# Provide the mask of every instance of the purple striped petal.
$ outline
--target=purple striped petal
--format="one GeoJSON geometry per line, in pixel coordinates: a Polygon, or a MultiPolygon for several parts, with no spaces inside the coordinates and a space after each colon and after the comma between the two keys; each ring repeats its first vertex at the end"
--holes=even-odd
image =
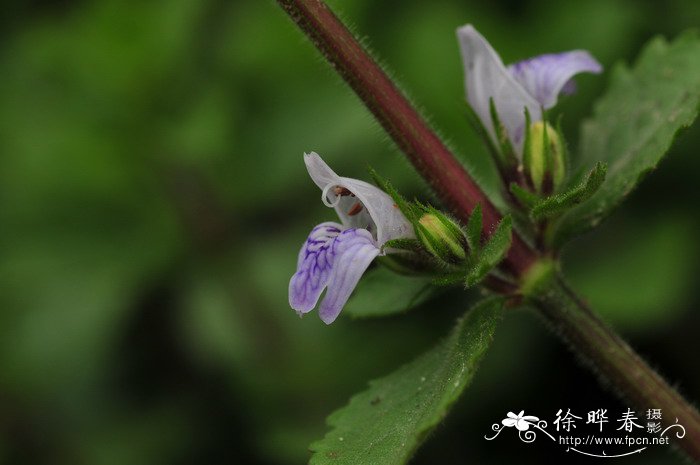
{"type": "Polygon", "coordinates": [[[326,324],[332,323],[337,317],[369,265],[380,252],[371,235],[368,231],[362,229],[350,230],[345,231],[338,236],[333,245],[333,252],[336,257],[328,284],[328,289],[319,309],[319,315],[326,324]]]}
{"type": "Polygon", "coordinates": [[[320,295],[329,281],[333,258],[328,254],[334,239],[342,232],[342,225],[331,222],[326,222],[315,227],[311,232],[299,253],[296,273],[291,278],[289,286],[289,302],[291,307],[301,314],[309,312],[315,307],[320,295]]]}
{"type": "Polygon", "coordinates": [[[575,89],[572,79],[575,75],[583,72],[596,73],[602,72],[602,66],[587,51],[578,50],[566,52],[542,55],[515,63],[509,66],[508,69],[516,80],[546,109],[553,107],[557,102],[557,98],[560,93],[572,93],[575,89]]]}
{"type": "Polygon", "coordinates": [[[290,306],[302,315],[314,308],[323,290],[328,289],[319,310],[320,317],[327,324],[332,323],[338,316],[364,272],[372,261],[380,252],[371,233],[363,229],[347,229],[341,232],[342,226],[335,223],[323,223],[312,230],[300,252],[296,272],[290,280],[289,289],[289,298],[290,306]]]}

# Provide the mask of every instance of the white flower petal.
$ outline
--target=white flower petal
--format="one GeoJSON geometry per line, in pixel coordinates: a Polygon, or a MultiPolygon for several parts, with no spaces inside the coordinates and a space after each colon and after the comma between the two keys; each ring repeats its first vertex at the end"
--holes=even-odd
{"type": "Polygon", "coordinates": [[[542,120],[540,105],[528,92],[511,74],[504,65],[500,57],[486,40],[472,25],[468,24],[459,28],[457,32],[465,74],[465,85],[468,102],[479,117],[494,142],[498,144],[490,113],[490,101],[492,97],[500,120],[504,126],[517,153],[521,155],[524,132],[525,119],[524,112],[527,107],[532,121],[542,120]]]}
{"type": "Polygon", "coordinates": [[[317,153],[312,152],[303,156],[310,176],[327,198],[324,203],[334,207],[342,223],[345,228],[363,228],[371,232],[376,239],[379,247],[389,240],[399,238],[410,238],[414,237],[413,227],[399,210],[390,196],[377,187],[363,181],[339,176],[325,163],[317,153]],[[334,192],[335,187],[347,189],[352,195],[339,195],[334,192]]]}
{"type": "Polygon", "coordinates": [[[316,152],[309,153],[304,153],[304,161],[310,176],[314,182],[322,191],[329,185],[335,185],[340,181],[340,177],[328,166],[316,152]]]}

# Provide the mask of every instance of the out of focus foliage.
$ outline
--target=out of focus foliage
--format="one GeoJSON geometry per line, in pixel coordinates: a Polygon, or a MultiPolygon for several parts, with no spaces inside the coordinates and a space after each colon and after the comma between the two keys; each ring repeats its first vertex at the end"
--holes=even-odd
{"type": "MultiPolygon", "coordinates": [[[[325,434],[324,417],[354,393],[435,343],[467,306],[468,296],[446,294],[437,306],[386,319],[352,321],[347,315],[328,328],[313,313],[301,321],[287,305],[287,287],[301,242],[314,224],[332,217],[304,170],[301,152],[315,149],[345,176],[364,177],[368,162],[408,195],[431,196],[358,102],[272,1],[172,1],[12,2],[3,6],[0,52],[0,462],[17,464],[300,463],[308,459],[307,445],[325,434]]],[[[547,51],[587,48],[608,67],[618,59],[630,61],[653,34],[673,36],[700,23],[700,3],[694,0],[652,1],[401,1],[329,1],[359,32],[462,155],[489,192],[498,196],[494,167],[464,118],[462,73],[453,30],[462,23],[474,22],[508,62],[547,51]]],[[[598,232],[572,243],[565,253],[565,269],[589,301],[692,398],[700,399],[700,376],[693,358],[699,349],[695,330],[700,326],[698,190],[700,130],[696,127],[682,136],[662,166],[598,232]]],[[[521,463],[536,462],[551,451],[499,447],[483,440],[483,433],[507,410],[549,411],[617,405],[530,314],[507,315],[470,393],[417,457],[416,463],[500,463],[517,455],[521,463]]],[[[606,76],[580,78],[579,94],[559,105],[570,142],[577,142],[576,128],[606,84],[606,76]]],[[[638,461],[658,459],[651,451],[638,461]]]]}

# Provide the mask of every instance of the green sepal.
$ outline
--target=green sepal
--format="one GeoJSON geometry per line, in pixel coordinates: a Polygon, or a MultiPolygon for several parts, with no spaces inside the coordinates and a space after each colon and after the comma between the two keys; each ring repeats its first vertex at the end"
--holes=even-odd
{"type": "MultiPolygon", "coordinates": [[[[548,175],[551,179],[553,176],[552,170],[553,168],[553,157],[552,148],[549,140],[549,136],[548,125],[544,108],[541,108],[542,122],[544,125],[542,133],[542,146],[544,158],[543,161],[543,176],[542,183],[544,184],[545,180],[548,175]]],[[[545,186],[540,186],[541,189],[545,186]]]]}
{"type": "Polygon", "coordinates": [[[426,251],[435,257],[440,264],[447,265],[453,265],[464,262],[467,258],[468,243],[464,232],[455,220],[452,219],[439,210],[431,206],[427,206],[417,203],[418,207],[422,210],[422,214],[419,220],[413,223],[416,235],[426,251]]]}
{"type": "Polygon", "coordinates": [[[377,257],[376,261],[384,267],[397,274],[408,276],[419,276],[434,273],[436,269],[434,262],[430,256],[426,252],[414,253],[404,251],[402,252],[392,253],[377,257]]]}
{"type": "Polygon", "coordinates": [[[441,287],[452,286],[463,283],[465,274],[464,269],[458,271],[450,273],[445,274],[435,278],[431,282],[431,284],[441,287]]]}
{"type": "Polygon", "coordinates": [[[568,144],[563,132],[562,125],[563,116],[564,115],[560,114],[557,119],[557,123],[555,128],[560,144],[561,154],[561,158],[560,163],[562,163],[561,169],[563,170],[563,175],[560,181],[560,185],[555,185],[555,190],[565,183],[567,175],[570,171],[570,153],[568,144]]]}
{"type": "MultiPolygon", "coordinates": [[[[523,147],[522,162],[523,167],[530,167],[532,163],[532,153],[530,140],[531,136],[530,132],[531,118],[529,111],[527,107],[524,107],[524,113],[525,119],[523,147]]],[[[526,169],[525,173],[531,186],[534,184],[532,179],[530,175],[530,170],[526,169]]]]}
{"type": "Polygon", "coordinates": [[[537,221],[558,216],[564,213],[573,207],[585,201],[595,194],[604,182],[607,172],[607,164],[603,162],[598,162],[593,169],[582,182],[565,192],[559,194],[553,195],[539,201],[532,209],[530,215],[533,220],[537,221]]]}
{"type": "Polygon", "coordinates": [[[517,166],[518,162],[515,152],[506,129],[500,120],[493,98],[489,98],[489,104],[490,114],[492,122],[496,135],[500,150],[500,156],[498,159],[499,163],[505,168],[511,168],[517,166]]]}
{"type": "Polygon", "coordinates": [[[468,273],[465,281],[466,287],[471,287],[479,283],[504,257],[509,249],[512,242],[512,220],[510,216],[505,216],[499,223],[496,229],[487,242],[468,273]]]}
{"type": "Polygon", "coordinates": [[[464,232],[459,226],[457,222],[439,210],[431,206],[427,206],[427,213],[435,215],[444,226],[453,234],[457,237],[461,237],[460,241],[464,243],[466,239],[464,236],[464,232]]]}
{"type": "Polygon", "coordinates": [[[408,201],[402,196],[398,192],[389,181],[383,178],[371,167],[369,167],[369,172],[375,183],[393,199],[399,209],[408,220],[413,223],[419,219],[421,215],[420,209],[408,201]]]}
{"type": "Polygon", "coordinates": [[[516,183],[510,183],[510,191],[514,196],[518,200],[522,206],[529,210],[534,207],[537,203],[541,201],[541,197],[538,195],[523,188],[516,183]]]}
{"type": "Polygon", "coordinates": [[[420,239],[422,243],[422,247],[429,252],[434,255],[443,249],[443,247],[439,240],[432,235],[424,226],[417,222],[414,226],[416,230],[416,234],[420,239]],[[431,252],[436,251],[438,252],[431,252]]]}
{"type": "Polygon", "coordinates": [[[423,251],[422,247],[420,243],[417,239],[401,238],[391,239],[385,242],[382,247],[382,252],[384,249],[391,248],[401,250],[416,252],[421,252],[423,251]]]}
{"type": "Polygon", "coordinates": [[[481,249],[481,240],[483,225],[483,220],[481,204],[477,204],[470,214],[467,226],[467,232],[466,236],[471,256],[475,256],[479,254],[481,249]]]}

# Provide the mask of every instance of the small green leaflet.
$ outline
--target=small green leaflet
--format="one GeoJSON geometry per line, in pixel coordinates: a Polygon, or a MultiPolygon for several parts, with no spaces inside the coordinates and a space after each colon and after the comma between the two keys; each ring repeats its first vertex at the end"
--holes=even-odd
{"type": "Polygon", "coordinates": [[[481,204],[477,204],[470,215],[467,226],[467,240],[470,251],[471,254],[475,255],[480,253],[481,247],[481,241],[483,224],[481,204]]]}
{"type": "Polygon", "coordinates": [[[619,65],[614,69],[609,90],[595,106],[594,116],[582,124],[579,164],[583,166],[590,166],[599,161],[607,162],[609,168],[606,182],[590,200],[576,207],[562,217],[554,232],[551,242],[557,248],[573,237],[594,227],[616,207],[629,194],[645,175],[654,169],[669,149],[678,131],[691,125],[697,114],[700,103],[700,40],[696,32],[689,32],[670,43],[661,38],[655,38],[645,48],[633,69],[619,65]]]}
{"type": "Polygon", "coordinates": [[[313,453],[310,465],[347,464],[397,465],[406,463],[431,430],[444,418],[451,406],[471,381],[480,361],[491,343],[497,324],[501,318],[504,299],[500,297],[490,297],[477,304],[460,319],[450,335],[429,351],[385,377],[371,382],[368,389],[354,396],[346,406],[330,415],[328,422],[332,428],[323,439],[312,444],[310,448],[313,453]]]}
{"type": "Polygon", "coordinates": [[[541,200],[540,196],[525,189],[521,187],[516,183],[510,183],[510,191],[516,198],[523,207],[530,209],[535,205],[541,200]]]}
{"type": "Polygon", "coordinates": [[[499,223],[496,229],[486,244],[476,258],[475,264],[469,272],[466,279],[466,286],[471,287],[480,282],[503,258],[510,247],[512,240],[512,221],[510,216],[505,216],[499,223]]]}
{"type": "Polygon", "coordinates": [[[497,159],[504,167],[517,166],[517,158],[509,137],[505,128],[499,118],[495,103],[493,98],[489,98],[489,107],[492,124],[496,134],[500,148],[499,155],[497,159]]]}
{"type": "Polygon", "coordinates": [[[404,199],[389,181],[380,176],[373,168],[369,167],[369,172],[376,185],[392,197],[397,206],[407,219],[412,223],[418,220],[422,214],[422,211],[416,206],[404,199]]]}
{"type": "Polygon", "coordinates": [[[530,214],[533,220],[537,221],[548,218],[554,217],[563,213],[588,199],[595,194],[604,182],[607,171],[607,165],[603,162],[598,162],[593,169],[581,183],[570,189],[565,192],[548,197],[538,202],[532,209],[530,214]]]}

